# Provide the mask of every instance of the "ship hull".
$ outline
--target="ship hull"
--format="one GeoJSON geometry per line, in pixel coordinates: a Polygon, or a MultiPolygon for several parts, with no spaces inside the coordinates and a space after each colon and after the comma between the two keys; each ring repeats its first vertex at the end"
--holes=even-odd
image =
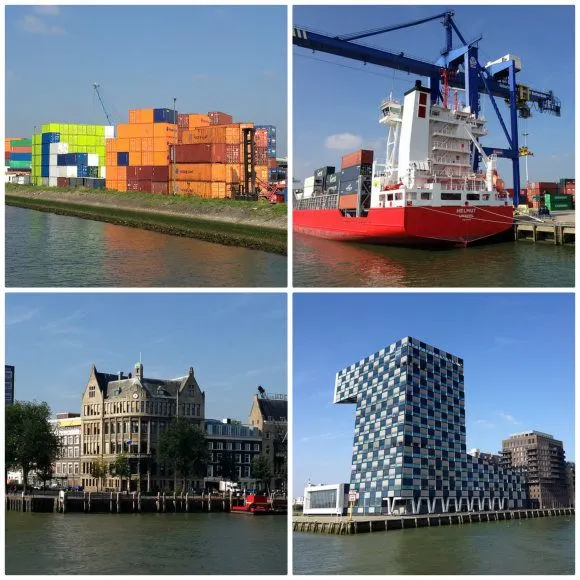
{"type": "Polygon", "coordinates": [[[450,206],[423,206],[396,208],[379,208],[369,210],[366,217],[345,217],[339,209],[293,210],[293,229],[297,232],[338,241],[391,245],[458,245],[465,246],[506,231],[513,225],[513,205],[503,206],[470,206],[466,207],[450,206]]]}

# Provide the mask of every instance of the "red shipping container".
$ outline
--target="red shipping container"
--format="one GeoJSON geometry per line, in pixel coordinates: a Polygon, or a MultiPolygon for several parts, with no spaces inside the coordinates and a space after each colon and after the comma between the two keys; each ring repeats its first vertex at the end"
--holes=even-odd
{"type": "Polygon", "coordinates": [[[151,179],[152,182],[169,182],[170,167],[165,165],[163,166],[152,166],[151,179]]]}
{"type": "Polygon", "coordinates": [[[177,121],[178,127],[184,129],[188,129],[189,127],[189,114],[178,114],[177,117],[177,121]]]}
{"type": "Polygon", "coordinates": [[[255,165],[262,166],[268,166],[268,151],[267,147],[256,147],[254,151],[254,161],[255,165]]]}
{"type": "Polygon", "coordinates": [[[372,164],[373,160],[374,154],[372,150],[360,150],[353,153],[348,154],[342,157],[341,168],[344,169],[355,166],[363,164],[372,164]]]}
{"type": "Polygon", "coordinates": [[[268,168],[272,169],[277,167],[277,162],[276,158],[270,157],[268,157],[268,168]]]}
{"type": "Polygon", "coordinates": [[[226,163],[231,164],[241,163],[241,146],[237,145],[227,144],[226,147],[226,163]]]}
{"type": "Polygon", "coordinates": [[[175,148],[175,161],[178,163],[226,163],[226,146],[223,142],[222,144],[199,144],[177,145],[175,148]]]}
{"type": "Polygon", "coordinates": [[[15,147],[11,147],[11,152],[14,153],[31,153],[32,151],[32,147],[30,146],[13,146],[15,147]]]}
{"type": "Polygon", "coordinates": [[[233,123],[233,118],[231,115],[221,112],[208,112],[208,116],[210,120],[210,124],[215,125],[229,124],[233,123]]]}
{"type": "Polygon", "coordinates": [[[267,147],[268,145],[268,130],[266,129],[256,129],[255,132],[255,137],[254,139],[256,147],[267,147]]]}
{"type": "Polygon", "coordinates": [[[339,196],[339,209],[354,209],[357,207],[358,199],[358,194],[354,193],[355,194],[347,194],[339,196]]]}
{"type": "Polygon", "coordinates": [[[152,166],[127,166],[127,180],[140,180],[151,179],[151,174],[152,166]]]}
{"type": "Polygon", "coordinates": [[[69,179],[65,177],[58,177],[57,180],[57,187],[61,188],[65,188],[69,187],[69,179]]]}
{"type": "Polygon", "coordinates": [[[156,194],[166,195],[170,192],[168,191],[169,187],[167,182],[152,182],[151,185],[151,193],[156,194]]]}

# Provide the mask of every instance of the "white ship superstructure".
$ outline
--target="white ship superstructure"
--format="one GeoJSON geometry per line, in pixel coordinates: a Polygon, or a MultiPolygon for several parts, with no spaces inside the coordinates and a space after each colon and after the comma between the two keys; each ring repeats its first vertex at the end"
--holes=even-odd
{"type": "Polygon", "coordinates": [[[414,88],[406,93],[402,105],[391,99],[385,100],[381,105],[382,116],[380,122],[387,125],[389,129],[385,163],[374,163],[370,208],[425,206],[504,206],[510,202],[496,171],[496,156],[486,156],[479,142],[479,138],[487,133],[483,116],[478,118],[466,107],[447,108],[430,102],[430,91],[417,82],[414,88]],[[474,171],[472,167],[472,151],[475,147],[480,154],[486,167],[485,173],[474,171]]]}

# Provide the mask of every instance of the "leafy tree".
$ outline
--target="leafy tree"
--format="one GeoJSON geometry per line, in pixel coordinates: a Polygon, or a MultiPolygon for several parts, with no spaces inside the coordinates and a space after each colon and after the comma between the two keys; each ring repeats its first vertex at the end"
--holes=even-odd
{"type": "Polygon", "coordinates": [[[120,481],[119,486],[119,491],[122,491],[123,484],[123,480],[131,478],[131,468],[129,460],[126,454],[122,453],[116,457],[114,461],[110,464],[110,472],[113,477],[118,477],[120,481]]]}
{"type": "Polygon", "coordinates": [[[265,483],[266,489],[269,490],[269,482],[272,476],[272,469],[269,458],[265,454],[261,454],[253,458],[252,465],[252,474],[253,478],[260,482],[265,483]]]}
{"type": "Polygon", "coordinates": [[[99,481],[101,489],[102,491],[103,485],[103,479],[109,471],[109,465],[102,457],[97,459],[91,463],[90,472],[91,476],[99,481]]]}
{"type": "Polygon", "coordinates": [[[49,421],[51,413],[48,404],[44,402],[22,402],[18,401],[11,405],[7,406],[5,410],[5,463],[6,469],[22,469],[24,493],[27,491],[29,473],[35,469],[44,470],[46,475],[47,466],[51,465],[59,456],[61,452],[61,443],[49,421]]]}
{"type": "Polygon", "coordinates": [[[177,489],[177,476],[180,475],[183,479],[183,488],[187,489],[187,479],[189,475],[196,475],[201,476],[206,473],[209,456],[205,435],[201,429],[182,417],[177,417],[170,422],[159,438],[158,447],[158,456],[160,460],[173,467],[174,475],[174,489],[177,489]]]}
{"type": "Polygon", "coordinates": [[[219,464],[218,465],[219,473],[222,478],[227,481],[236,482],[238,479],[238,472],[234,454],[232,451],[227,450],[222,452],[219,464]]]}

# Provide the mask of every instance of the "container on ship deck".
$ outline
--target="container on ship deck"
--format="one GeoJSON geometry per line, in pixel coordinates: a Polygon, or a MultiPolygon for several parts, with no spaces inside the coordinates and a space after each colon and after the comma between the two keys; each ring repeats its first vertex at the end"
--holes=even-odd
{"type": "Polygon", "coordinates": [[[342,157],[341,162],[341,168],[344,169],[354,166],[362,165],[367,164],[372,164],[373,160],[374,154],[372,150],[360,150],[355,152],[348,154],[342,157]]]}
{"type": "Polygon", "coordinates": [[[342,169],[340,177],[340,181],[350,181],[356,179],[360,176],[362,176],[370,179],[372,176],[372,164],[365,164],[352,166],[342,169]]]}
{"type": "Polygon", "coordinates": [[[315,179],[314,176],[310,176],[304,179],[304,188],[309,187],[313,187],[315,183],[315,179]]]}
{"type": "Polygon", "coordinates": [[[175,162],[180,163],[223,163],[227,162],[227,147],[225,143],[215,143],[213,144],[185,144],[175,146],[175,162]]]}
{"type": "Polygon", "coordinates": [[[355,192],[354,194],[340,195],[339,198],[339,209],[356,209],[358,201],[358,196],[355,192]]]}
{"type": "Polygon", "coordinates": [[[327,187],[332,186],[337,186],[339,182],[339,177],[337,173],[330,173],[332,174],[327,175],[326,182],[327,187]]]}
{"type": "Polygon", "coordinates": [[[325,181],[327,176],[335,173],[335,167],[333,166],[326,166],[315,170],[314,173],[315,180],[320,180],[321,178],[324,182],[325,181]]]}
{"type": "Polygon", "coordinates": [[[358,179],[353,180],[345,181],[341,180],[340,182],[339,189],[339,195],[346,195],[358,192],[358,179]]]}

